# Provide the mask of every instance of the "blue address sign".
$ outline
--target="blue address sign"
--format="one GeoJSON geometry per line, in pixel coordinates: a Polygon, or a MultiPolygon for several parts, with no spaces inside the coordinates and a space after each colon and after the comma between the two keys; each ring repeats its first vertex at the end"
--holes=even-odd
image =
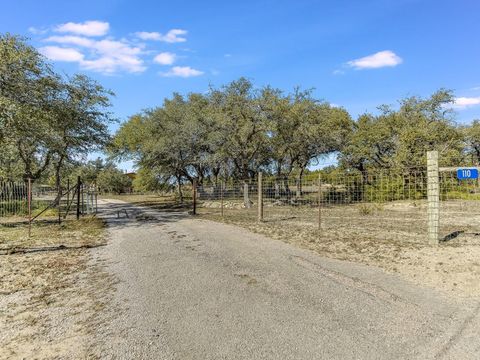
{"type": "Polygon", "coordinates": [[[473,179],[477,179],[479,175],[478,170],[479,169],[471,168],[459,168],[461,169],[457,169],[457,178],[460,180],[473,179]]]}

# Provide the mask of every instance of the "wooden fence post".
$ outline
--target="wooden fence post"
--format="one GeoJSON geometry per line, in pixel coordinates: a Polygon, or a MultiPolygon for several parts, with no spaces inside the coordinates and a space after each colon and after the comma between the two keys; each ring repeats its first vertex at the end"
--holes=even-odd
{"type": "Polygon", "coordinates": [[[262,172],[259,172],[258,175],[258,221],[261,222],[263,221],[263,201],[262,176],[262,172]]]}
{"type": "Polygon", "coordinates": [[[428,241],[430,245],[438,245],[439,237],[439,201],[440,203],[439,180],[438,153],[437,151],[429,151],[427,154],[427,197],[428,203],[427,207],[428,219],[428,241]]]}

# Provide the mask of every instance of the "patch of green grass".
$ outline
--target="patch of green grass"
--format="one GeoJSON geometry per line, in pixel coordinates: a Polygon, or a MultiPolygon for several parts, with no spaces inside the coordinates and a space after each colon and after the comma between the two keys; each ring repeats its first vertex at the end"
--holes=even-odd
{"type": "MultiPolygon", "coordinates": [[[[12,200],[10,201],[4,201],[0,202],[0,216],[4,217],[13,216],[28,216],[28,202],[25,200],[12,200]]],[[[49,203],[45,201],[41,201],[33,200],[31,205],[32,213],[32,217],[39,213],[48,206],[49,203]]],[[[56,212],[58,210],[52,209],[45,211],[52,213],[52,211],[56,212]]]]}
{"type": "Polygon", "coordinates": [[[451,200],[455,199],[464,200],[480,200],[480,193],[474,193],[458,191],[448,191],[448,192],[441,194],[441,198],[445,200],[451,200]]]}

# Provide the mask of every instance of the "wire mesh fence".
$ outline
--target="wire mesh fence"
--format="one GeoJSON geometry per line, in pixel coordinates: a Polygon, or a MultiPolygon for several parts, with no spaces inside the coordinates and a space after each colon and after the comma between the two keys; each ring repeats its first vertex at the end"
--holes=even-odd
{"type": "MultiPolygon", "coordinates": [[[[29,186],[28,182],[0,181],[0,219],[4,219],[29,216],[29,186]]],[[[34,212],[46,206],[55,198],[56,192],[50,186],[38,184],[32,184],[31,189],[31,210],[34,212]]]]}
{"type": "Polygon", "coordinates": [[[41,218],[61,221],[69,216],[73,216],[96,213],[97,203],[97,191],[94,185],[83,184],[81,181],[73,182],[70,187],[70,182],[59,190],[51,186],[29,181],[20,181],[16,182],[10,181],[0,181],[0,224],[12,224],[22,222],[31,222],[41,218]]]}
{"type": "MultiPolygon", "coordinates": [[[[264,176],[261,181],[261,196],[259,200],[259,178],[247,181],[230,180],[213,184],[199,185],[197,191],[197,201],[202,213],[214,217],[219,216],[235,222],[254,222],[260,220],[277,228],[288,227],[306,228],[318,232],[319,236],[379,241],[390,240],[417,243],[424,243],[427,236],[428,226],[427,203],[427,179],[426,168],[410,168],[398,173],[390,171],[378,171],[365,174],[335,171],[312,175],[283,177],[264,176]]],[[[480,184],[478,180],[470,181],[458,180],[454,172],[440,173],[440,239],[447,239],[460,233],[473,235],[480,234],[480,184]]]]}
{"type": "Polygon", "coordinates": [[[452,170],[447,171],[441,171],[439,175],[440,187],[440,218],[439,225],[440,238],[448,239],[457,236],[461,234],[469,236],[480,236],[480,179],[458,179],[456,172],[452,170]]]}

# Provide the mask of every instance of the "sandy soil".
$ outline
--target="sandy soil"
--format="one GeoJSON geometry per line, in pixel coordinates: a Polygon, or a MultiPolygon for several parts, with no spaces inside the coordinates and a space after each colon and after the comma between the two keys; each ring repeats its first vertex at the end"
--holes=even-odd
{"type": "Polygon", "coordinates": [[[102,246],[105,242],[103,235],[103,223],[99,220],[84,220],[79,223],[65,224],[62,230],[56,225],[46,223],[34,228],[32,237],[28,238],[24,227],[0,228],[0,310],[0,350],[0,359],[57,359],[90,358],[94,344],[90,343],[90,335],[97,326],[96,313],[105,307],[112,295],[116,280],[105,270],[102,262],[93,259],[88,247],[102,246]]]}

